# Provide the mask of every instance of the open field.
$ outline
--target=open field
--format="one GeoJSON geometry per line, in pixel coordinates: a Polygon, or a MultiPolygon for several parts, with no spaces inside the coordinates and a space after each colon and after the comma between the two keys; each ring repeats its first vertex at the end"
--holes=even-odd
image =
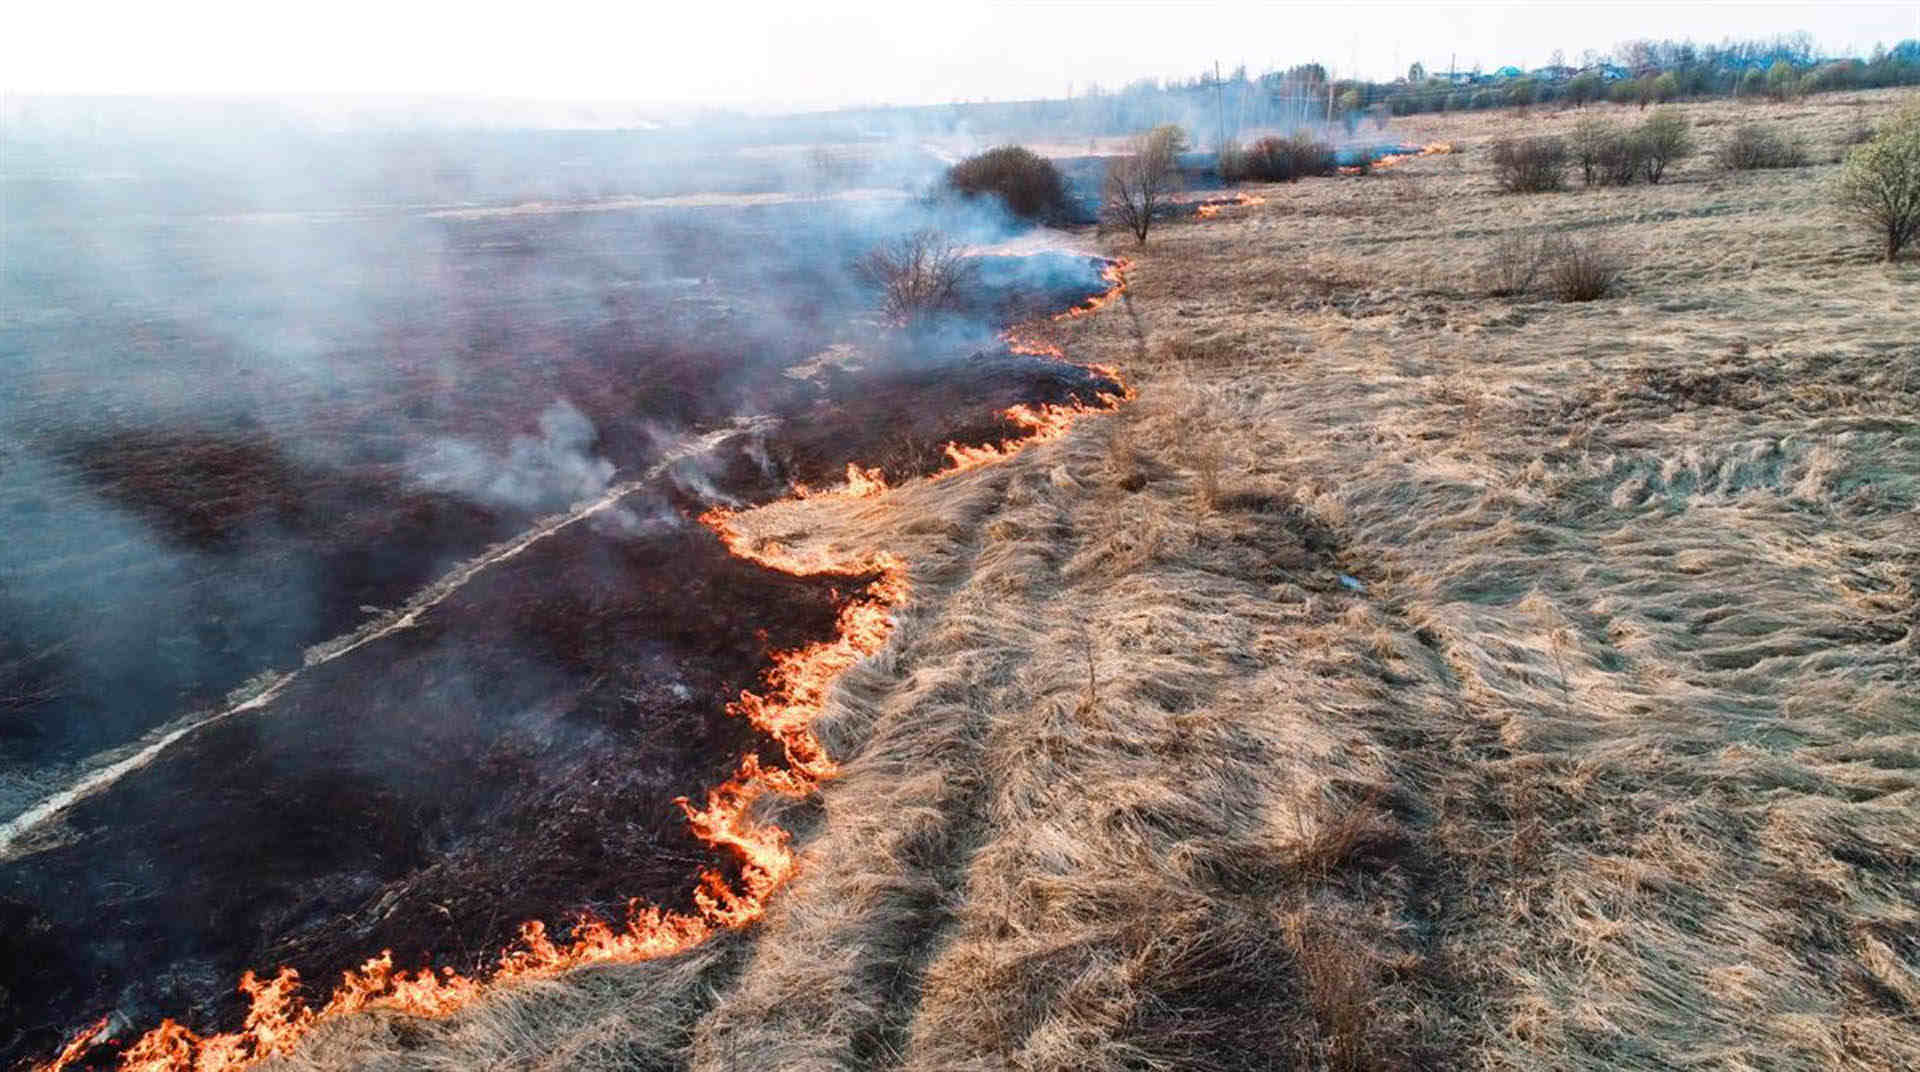
{"type": "Polygon", "coordinates": [[[1920,1050],[1920,262],[1877,263],[1872,239],[1835,223],[1823,193],[1837,145],[1859,116],[1887,115],[1910,91],[1747,107],[1687,105],[1705,148],[1749,117],[1778,123],[1808,140],[1815,167],[1724,176],[1696,157],[1659,185],[1520,196],[1497,193],[1484,145],[1494,135],[1565,128],[1573,115],[1441,117],[1402,135],[1461,147],[1376,174],[1251,190],[1266,201],[1164,225],[1132,257],[1123,300],[1046,328],[1069,359],[1123,369],[1139,400],[1008,461],[874,495],[781,502],[734,518],[751,535],[836,559],[889,551],[907,562],[911,592],[886,648],[842,676],[817,729],[840,771],[814,798],[769,804],[801,846],[800,872],[761,923],[677,957],[513,987],[446,1020],[373,1013],[328,1024],[275,1068],[876,1069],[1915,1068],[1920,1050]],[[1605,241],[1628,264],[1616,296],[1583,305],[1490,296],[1482,273],[1502,237],[1552,231],[1605,241]]]}

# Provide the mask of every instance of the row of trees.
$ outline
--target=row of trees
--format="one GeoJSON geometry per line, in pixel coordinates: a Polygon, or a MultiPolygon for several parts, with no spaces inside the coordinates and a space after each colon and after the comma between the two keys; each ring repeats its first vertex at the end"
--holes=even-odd
{"type": "MultiPolygon", "coordinates": [[[[1920,84],[1920,38],[1874,48],[1867,56],[1822,60],[1807,34],[1715,44],[1644,40],[1627,42],[1608,55],[1589,51],[1576,61],[1583,70],[1569,77],[1515,77],[1498,80],[1412,65],[1406,76],[1389,81],[1334,80],[1321,64],[1301,64],[1256,75],[1241,67],[1220,78],[1210,70],[1190,79],[1141,79],[1111,91],[1095,85],[1061,99],[989,103],[963,103],[907,110],[915,131],[990,129],[1012,134],[1109,136],[1171,123],[1187,127],[1209,145],[1237,139],[1241,131],[1257,128],[1290,130],[1316,122],[1345,119],[1352,126],[1365,117],[1559,103],[1578,105],[1604,100],[1646,104],[1704,96],[1757,97],[1920,84]]],[[[1564,74],[1571,70],[1565,55],[1555,54],[1546,68],[1564,74]]],[[[900,111],[880,110],[871,115],[876,124],[900,120],[900,111]]]]}
{"type": "Polygon", "coordinates": [[[1920,41],[1905,41],[1891,50],[1877,48],[1871,60],[1851,59],[1801,63],[1782,55],[1764,64],[1723,65],[1706,61],[1665,68],[1639,66],[1637,75],[1610,79],[1599,70],[1585,70],[1561,82],[1522,77],[1487,85],[1457,87],[1439,79],[1350,86],[1350,108],[1382,107],[1394,115],[1554,103],[1582,106],[1603,101],[1642,105],[1713,96],[1784,99],[1809,93],[1920,84],[1920,41]]]}

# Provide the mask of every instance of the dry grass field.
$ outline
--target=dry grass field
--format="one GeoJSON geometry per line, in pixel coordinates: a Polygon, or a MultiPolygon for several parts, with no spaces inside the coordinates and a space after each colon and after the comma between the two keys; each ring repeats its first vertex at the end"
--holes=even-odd
{"type": "Polygon", "coordinates": [[[737,524],[795,547],[847,555],[884,547],[909,561],[914,592],[888,648],[843,677],[821,731],[842,770],[816,799],[787,805],[803,868],[764,923],[673,961],[592,970],[514,990],[444,1022],[368,1015],[328,1026],[281,1068],[1120,1070],[1488,1068],[1906,1069],[1920,1066],[1920,261],[1879,264],[1874,240],[1835,221],[1823,192],[1847,132],[1915,97],[1911,92],[1817,97],[1782,105],[1685,105],[1704,149],[1746,120],[1776,123],[1809,143],[1813,167],[1728,175],[1696,156],[1657,186],[1499,194],[1484,147],[1494,136],[1569,127],[1573,114],[1447,116],[1405,132],[1460,148],[1378,174],[1255,190],[1266,202],[1162,226],[1133,258],[1125,300],[1056,327],[1069,358],[1123,367],[1140,399],[1006,463],[856,501],[820,497],[743,514],[737,524]],[[1489,296],[1485,271],[1503,237],[1547,231],[1601,240],[1627,265],[1615,296],[1589,303],[1489,296]]]}

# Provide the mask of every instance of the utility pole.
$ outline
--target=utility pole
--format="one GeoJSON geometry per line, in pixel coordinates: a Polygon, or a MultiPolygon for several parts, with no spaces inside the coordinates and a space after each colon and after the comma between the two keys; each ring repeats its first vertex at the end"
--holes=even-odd
{"type": "Polygon", "coordinates": [[[1215,77],[1218,123],[1218,139],[1216,143],[1218,152],[1224,152],[1226,145],[1224,126],[1224,88],[1221,77],[1219,60],[1215,60],[1215,77]]]}

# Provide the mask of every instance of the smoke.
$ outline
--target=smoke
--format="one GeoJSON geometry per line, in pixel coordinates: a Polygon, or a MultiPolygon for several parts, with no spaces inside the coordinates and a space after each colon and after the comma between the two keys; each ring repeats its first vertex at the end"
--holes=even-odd
{"type": "Polygon", "coordinates": [[[612,461],[589,453],[598,437],[593,422],[564,398],[550,404],[538,417],[539,436],[515,436],[504,455],[494,455],[479,443],[458,439],[437,441],[408,465],[410,477],[421,487],[431,491],[457,494],[480,503],[530,513],[552,513],[601,496],[611,484],[616,468],[612,461]]]}
{"type": "MultiPolygon", "coordinates": [[[[984,261],[982,294],[961,315],[910,338],[884,333],[851,263],[874,245],[929,226],[981,245],[1024,229],[995,200],[928,197],[943,171],[917,129],[774,119],[640,130],[310,129],[254,113],[169,131],[157,105],[137,125],[59,123],[57,108],[6,130],[0,161],[0,362],[0,815],[15,815],[83,769],[264,671],[301,667],[303,648],[349,636],[531,523],[638,481],[637,491],[437,606],[434,622],[304,675],[268,712],[193,738],[61,819],[93,833],[0,864],[0,916],[30,921],[0,937],[0,990],[42,1002],[19,1013],[50,1032],[122,995],[133,1021],[227,1006],[234,978],[293,926],[336,958],[364,956],[336,917],[382,877],[436,864],[452,889],[475,859],[511,860],[514,830],[545,829],[562,760],[646,784],[644,799],[567,814],[639,813],[666,838],[685,834],[671,796],[701,790],[750,731],[723,714],[725,700],[756,680],[767,644],[808,643],[835,620],[832,599],[734,560],[684,516],[710,505],[745,505],[891,450],[906,473],[953,435],[950,411],[997,435],[996,414],[1039,380],[1051,399],[1074,385],[1036,375],[1031,358],[978,362],[1021,294],[1041,305],[1077,300],[1099,272],[1081,257],[984,261]],[[146,887],[219,908],[149,903],[94,919],[106,876],[137,873],[146,887]],[[474,770],[521,779],[524,825],[481,821],[495,796],[474,770]],[[274,852],[275,882],[332,891],[292,916],[253,882],[274,852]],[[786,371],[837,346],[868,357],[806,378],[786,371]],[[508,749],[499,729],[525,723],[527,735],[568,744],[508,749]],[[76,959],[62,969],[18,936],[30,931],[76,959]],[[449,853],[486,835],[503,847],[449,864],[449,853]],[[700,733],[655,732],[665,711],[700,733]],[[140,856],[148,840],[190,850],[140,856]],[[228,918],[222,934],[181,921],[228,918]]],[[[555,868],[557,888],[624,877],[585,873],[606,824],[579,820],[580,856],[555,868]]],[[[47,1037],[0,1036],[0,1066],[46,1051],[47,1037]]],[[[473,950],[501,944],[464,916],[473,950]]]]}

